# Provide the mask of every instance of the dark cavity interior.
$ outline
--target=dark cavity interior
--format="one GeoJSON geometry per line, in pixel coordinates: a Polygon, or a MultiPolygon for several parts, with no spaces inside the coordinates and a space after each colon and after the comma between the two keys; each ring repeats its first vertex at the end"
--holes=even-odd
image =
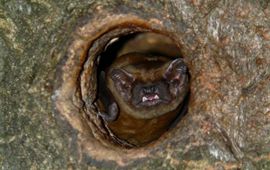
{"type": "Polygon", "coordinates": [[[181,57],[181,54],[178,46],[168,37],[164,35],[156,33],[146,32],[142,32],[144,33],[137,33],[129,34],[124,36],[118,37],[111,39],[104,49],[100,55],[100,58],[99,69],[103,70],[110,66],[110,65],[118,55],[119,56],[129,53],[136,52],[148,54],[166,56],[174,58],[181,57]]]}
{"type": "MultiPolygon", "coordinates": [[[[121,56],[126,54],[135,52],[137,53],[148,54],[158,56],[163,56],[170,57],[173,59],[177,58],[182,57],[180,51],[179,47],[172,39],[167,36],[158,33],[146,32],[140,32],[138,33],[134,33],[126,35],[119,37],[112,38],[107,44],[103,50],[100,54],[97,59],[99,64],[97,69],[98,79],[103,71],[106,73],[106,71],[118,56],[121,56]]],[[[178,123],[182,116],[187,113],[189,95],[187,95],[182,103],[180,112],[173,122],[171,122],[171,126],[167,130],[171,129],[178,123]]],[[[137,142],[134,146],[134,142],[132,145],[132,133],[130,141],[124,141],[130,143],[132,147],[144,146],[149,143],[154,141],[150,141],[144,142],[146,141],[137,142]]],[[[145,93],[156,90],[150,87],[145,87],[145,93]]],[[[146,100],[150,100],[156,97],[149,95],[146,100]]],[[[160,136],[156,136],[155,140],[161,137],[160,136]]],[[[113,134],[116,136],[118,134],[113,134]]],[[[106,121],[103,122],[106,124],[106,121]]],[[[109,130],[113,133],[113,131],[109,130]]],[[[120,139],[122,138],[118,136],[120,139]]]]}

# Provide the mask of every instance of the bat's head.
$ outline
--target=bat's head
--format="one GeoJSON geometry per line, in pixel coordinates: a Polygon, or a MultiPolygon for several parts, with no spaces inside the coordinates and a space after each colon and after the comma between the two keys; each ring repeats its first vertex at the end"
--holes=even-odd
{"type": "Polygon", "coordinates": [[[129,113],[139,118],[149,118],[156,117],[174,110],[181,104],[188,91],[188,75],[187,68],[185,64],[181,58],[167,61],[152,60],[150,61],[144,61],[143,64],[132,64],[125,67],[115,68],[110,71],[110,77],[113,83],[114,88],[111,90],[113,94],[120,106],[120,109],[126,109],[125,113],[129,113]]]}

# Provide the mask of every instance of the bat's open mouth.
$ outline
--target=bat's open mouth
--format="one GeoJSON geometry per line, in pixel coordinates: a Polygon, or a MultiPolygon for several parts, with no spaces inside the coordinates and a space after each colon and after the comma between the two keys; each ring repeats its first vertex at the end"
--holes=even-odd
{"type": "Polygon", "coordinates": [[[151,106],[159,104],[163,102],[166,102],[158,95],[160,94],[152,93],[150,94],[146,94],[142,96],[140,103],[140,105],[147,106],[151,106]]]}
{"type": "Polygon", "coordinates": [[[142,102],[153,101],[158,100],[161,98],[156,94],[149,94],[151,95],[146,95],[142,97],[142,102]]]}

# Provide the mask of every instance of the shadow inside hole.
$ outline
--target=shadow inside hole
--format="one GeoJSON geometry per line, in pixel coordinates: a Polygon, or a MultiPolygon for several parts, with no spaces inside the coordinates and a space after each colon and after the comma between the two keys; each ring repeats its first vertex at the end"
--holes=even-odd
{"type": "MultiPolygon", "coordinates": [[[[99,88],[101,83],[106,83],[101,81],[100,82],[101,72],[106,72],[117,57],[127,54],[137,52],[135,53],[149,54],[155,56],[163,56],[174,59],[181,57],[180,49],[178,47],[171,39],[163,35],[155,33],[141,32],[143,33],[135,33],[115,38],[111,39],[111,41],[105,46],[104,50],[100,54],[98,58],[99,62],[98,69],[98,86],[99,88]]],[[[174,128],[181,119],[186,114],[188,110],[189,92],[184,99],[180,110],[174,121],[173,120],[167,130],[174,128]]],[[[98,88],[98,94],[102,94],[101,92],[102,90],[98,88]]],[[[159,137],[153,140],[157,140],[160,136],[159,137]]]]}
{"type": "Polygon", "coordinates": [[[104,70],[110,66],[112,64],[116,57],[124,55],[124,54],[136,52],[137,53],[149,54],[155,56],[163,56],[173,58],[181,57],[181,54],[178,46],[168,37],[164,35],[156,33],[142,32],[138,33],[129,34],[124,36],[114,38],[107,44],[105,48],[99,56],[99,68],[98,66],[99,71],[104,70]]]}
{"type": "MultiPolygon", "coordinates": [[[[176,127],[176,126],[184,116],[188,113],[188,109],[190,96],[190,90],[185,97],[182,103],[182,106],[177,117],[175,119],[171,124],[169,128],[167,129],[169,130],[176,127]]],[[[190,76],[189,77],[190,79],[190,76]]]]}

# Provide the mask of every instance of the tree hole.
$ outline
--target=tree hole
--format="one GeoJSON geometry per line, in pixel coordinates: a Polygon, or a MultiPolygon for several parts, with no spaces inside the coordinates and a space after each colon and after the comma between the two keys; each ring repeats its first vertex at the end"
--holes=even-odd
{"type": "MultiPolygon", "coordinates": [[[[121,164],[129,159],[133,159],[145,156],[160,141],[164,140],[163,136],[170,133],[176,124],[178,124],[181,117],[187,113],[189,92],[189,78],[188,69],[185,63],[185,56],[181,55],[181,47],[174,34],[162,29],[162,26],[157,26],[156,22],[149,22],[133,17],[118,16],[117,19],[108,21],[106,19],[99,21],[95,26],[90,22],[80,27],[76,30],[69,43],[67,50],[58,66],[55,82],[53,100],[55,109],[60,116],[61,121],[67,121],[75,131],[77,136],[76,140],[82,151],[89,154],[98,159],[114,160],[121,164]]],[[[174,135],[168,135],[171,139],[174,135]]]]}
{"type": "Polygon", "coordinates": [[[159,33],[149,32],[137,32],[114,38],[109,41],[97,58],[98,62],[97,72],[98,88],[96,104],[99,108],[98,111],[109,133],[122,145],[128,147],[139,147],[144,146],[158,139],[162,134],[166,132],[171,128],[179,121],[181,116],[185,114],[187,110],[188,82],[188,72],[185,64],[178,66],[168,65],[178,58],[182,57],[178,46],[168,37],[159,33]],[[175,79],[175,81],[182,81],[182,91],[175,96],[171,96],[170,88],[175,88],[167,81],[174,81],[174,78],[163,78],[169,69],[174,69],[168,67],[176,67],[175,69],[186,69],[182,74],[177,71],[169,74],[177,74],[178,78],[181,79],[181,76],[186,76],[186,80],[181,80],[175,79]],[[125,76],[121,77],[121,74],[113,74],[121,78],[113,82],[109,80],[111,68],[125,71],[130,70],[132,71],[126,74],[132,74],[135,82],[129,82],[125,76]],[[179,106],[175,106],[175,102],[167,101],[168,100],[176,100],[179,95],[183,95],[178,103],[179,106]],[[116,88],[107,86],[117,86],[118,81],[124,81],[125,86],[120,85],[116,88]],[[145,107],[138,104],[139,100],[142,104],[145,99],[145,107]],[[118,100],[116,99],[127,96],[128,99],[118,100]],[[139,89],[135,92],[132,92],[134,88],[139,89]],[[130,88],[128,86],[132,86],[130,90],[125,90],[130,88]],[[137,93],[145,93],[143,94],[135,94],[137,93]],[[138,100],[137,104],[134,100],[138,100]],[[165,65],[166,68],[162,69],[165,65]],[[120,93],[126,93],[123,95],[120,93]]]}

